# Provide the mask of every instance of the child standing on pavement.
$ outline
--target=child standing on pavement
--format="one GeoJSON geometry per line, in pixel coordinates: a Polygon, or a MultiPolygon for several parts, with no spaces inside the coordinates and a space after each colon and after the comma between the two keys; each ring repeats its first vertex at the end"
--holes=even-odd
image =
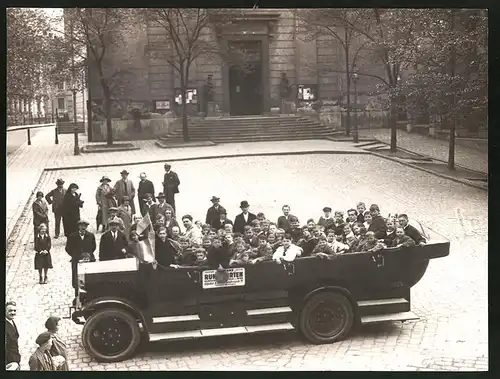
{"type": "Polygon", "coordinates": [[[34,246],[36,253],[34,258],[34,262],[35,268],[39,273],[39,284],[46,284],[48,279],[47,275],[48,269],[53,268],[51,256],[50,252],[51,248],[51,239],[48,234],[48,230],[46,225],[44,223],[39,224],[38,233],[35,238],[34,246]],[[42,272],[43,271],[44,276],[42,279],[42,272]]]}

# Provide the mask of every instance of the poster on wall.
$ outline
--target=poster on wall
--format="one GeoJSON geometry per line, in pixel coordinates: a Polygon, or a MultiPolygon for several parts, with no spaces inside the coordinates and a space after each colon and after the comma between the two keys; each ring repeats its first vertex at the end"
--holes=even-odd
{"type": "MultiPolygon", "coordinates": [[[[187,89],[186,92],[186,103],[189,104],[197,104],[197,90],[195,89],[187,89]]],[[[180,90],[176,90],[176,94],[175,101],[178,105],[182,104],[182,96],[181,98],[180,90]]]]}
{"type": "Polygon", "coordinates": [[[317,85],[298,85],[297,97],[299,101],[303,101],[307,102],[314,101],[317,99],[317,85]]]}
{"type": "Polygon", "coordinates": [[[170,101],[168,100],[162,100],[160,101],[155,101],[155,108],[156,110],[165,111],[169,111],[170,109],[170,101]]]}

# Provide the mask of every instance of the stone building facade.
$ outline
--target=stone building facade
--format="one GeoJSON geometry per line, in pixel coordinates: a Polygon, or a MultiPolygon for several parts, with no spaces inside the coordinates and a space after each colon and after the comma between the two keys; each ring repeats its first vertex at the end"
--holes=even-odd
{"type": "MultiPolygon", "coordinates": [[[[196,91],[197,104],[189,105],[193,113],[200,111],[200,104],[203,100],[203,88],[208,76],[212,75],[213,91],[213,100],[220,114],[233,115],[266,114],[274,107],[280,107],[280,82],[284,73],[292,89],[291,100],[297,99],[298,88],[302,87],[314,91],[317,99],[338,99],[345,90],[343,73],[328,72],[328,67],[339,67],[342,63],[342,51],[332,37],[322,36],[311,40],[307,36],[294,9],[241,9],[241,17],[235,17],[231,24],[205,30],[202,37],[209,43],[216,43],[223,48],[238,44],[255,54],[252,73],[243,74],[235,64],[222,58],[218,59],[201,56],[194,61],[190,68],[188,88],[196,91]]],[[[143,103],[153,111],[160,111],[168,106],[173,110],[180,86],[179,75],[165,60],[150,54],[151,50],[158,49],[165,34],[163,28],[139,24],[127,32],[126,44],[116,56],[117,63],[121,54],[131,54],[134,77],[127,85],[123,98],[130,104],[143,103]]],[[[93,102],[102,98],[98,80],[95,73],[90,69],[89,78],[90,97],[93,102]]]]}

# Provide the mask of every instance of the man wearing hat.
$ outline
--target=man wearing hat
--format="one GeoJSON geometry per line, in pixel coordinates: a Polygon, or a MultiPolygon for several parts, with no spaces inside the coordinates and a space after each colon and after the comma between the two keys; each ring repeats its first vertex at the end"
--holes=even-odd
{"type": "MultiPolygon", "coordinates": [[[[39,346],[31,356],[29,362],[30,371],[57,371],[58,366],[55,361],[50,352],[53,342],[51,333],[47,331],[42,333],[37,337],[36,342],[39,346]]],[[[58,363],[62,364],[63,360],[58,363]]]]}
{"type": "Polygon", "coordinates": [[[118,201],[118,205],[121,205],[125,196],[129,197],[130,201],[130,205],[132,209],[132,214],[135,214],[135,209],[134,200],[136,192],[135,193],[135,188],[132,181],[128,179],[129,172],[126,169],[120,172],[122,178],[116,182],[114,187],[118,201]]]}
{"type": "Polygon", "coordinates": [[[152,220],[156,220],[158,215],[160,214],[165,216],[165,212],[168,208],[172,213],[172,217],[176,218],[175,217],[175,213],[174,209],[171,205],[166,202],[166,196],[161,192],[157,195],[158,203],[152,205],[152,214],[149,216],[152,216],[152,220]]]}
{"type": "Polygon", "coordinates": [[[173,171],[171,171],[171,165],[167,163],[164,166],[166,172],[164,176],[163,187],[163,192],[166,197],[166,202],[172,206],[175,212],[175,194],[179,193],[179,189],[180,181],[178,175],[173,171]]]}
{"type": "Polygon", "coordinates": [[[52,206],[52,212],[54,213],[55,223],[55,238],[58,238],[60,234],[60,228],[62,217],[62,213],[63,208],[62,206],[64,197],[66,193],[66,189],[64,187],[64,180],[60,179],[57,179],[56,184],[57,187],[46,194],[45,198],[48,204],[52,206]]]}
{"type": "Polygon", "coordinates": [[[234,233],[239,233],[244,234],[244,229],[246,225],[252,225],[252,221],[258,218],[255,214],[249,212],[249,208],[250,206],[248,202],[246,201],[241,201],[240,206],[242,213],[236,216],[234,223],[234,227],[233,229],[234,233]]]}
{"type": "Polygon", "coordinates": [[[102,236],[100,241],[99,250],[99,261],[104,261],[125,258],[127,245],[128,245],[127,239],[124,233],[118,230],[120,223],[120,219],[115,217],[115,218],[109,220],[108,223],[110,230],[106,231],[102,236]]]}
{"type": "Polygon", "coordinates": [[[146,213],[145,208],[146,198],[147,200],[147,194],[153,194],[153,201],[155,201],[154,195],[155,191],[154,185],[151,181],[147,179],[147,176],[145,172],[140,173],[140,181],[138,187],[137,193],[140,211],[143,217],[146,213]]]}
{"type": "Polygon", "coordinates": [[[78,294],[78,287],[77,272],[78,262],[82,260],[95,261],[94,252],[96,249],[96,242],[94,234],[86,230],[89,224],[89,222],[80,219],[77,223],[78,231],[69,235],[66,244],[65,250],[71,258],[72,278],[72,285],[75,290],[75,299],[74,304],[76,301],[76,297],[78,294]]]}
{"type": "Polygon", "coordinates": [[[220,205],[220,198],[213,195],[210,201],[211,201],[213,205],[208,209],[206,217],[206,224],[209,224],[212,228],[216,228],[216,227],[219,222],[221,213],[224,213],[224,215],[227,215],[226,209],[220,205]]]}
{"type": "Polygon", "coordinates": [[[323,208],[324,216],[321,216],[317,224],[318,225],[323,226],[325,231],[334,227],[335,225],[335,221],[333,217],[331,217],[332,208],[330,207],[325,207],[323,208]]]}
{"type": "Polygon", "coordinates": [[[99,227],[101,224],[103,233],[107,227],[107,221],[109,217],[109,213],[108,215],[110,205],[109,196],[112,196],[111,192],[112,188],[110,186],[111,179],[105,175],[101,178],[100,183],[101,183],[98,187],[96,193],[96,202],[98,206],[98,211],[96,219],[96,231],[99,231],[99,227]]]}
{"type": "Polygon", "coordinates": [[[124,232],[125,228],[123,221],[118,217],[118,208],[116,207],[110,207],[108,211],[109,211],[109,216],[107,222],[106,221],[107,229],[105,230],[109,230],[110,228],[109,222],[114,219],[117,219],[120,231],[124,232]]]}

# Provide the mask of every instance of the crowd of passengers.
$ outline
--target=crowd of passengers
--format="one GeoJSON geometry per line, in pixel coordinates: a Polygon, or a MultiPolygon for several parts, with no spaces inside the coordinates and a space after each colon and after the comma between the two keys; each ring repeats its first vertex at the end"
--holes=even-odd
{"type": "MultiPolygon", "coordinates": [[[[181,266],[200,266],[216,268],[255,264],[266,261],[290,262],[299,257],[316,257],[320,259],[335,259],[339,254],[376,251],[390,247],[408,247],[425,244],[426,240],[416,228],[409,224],[407,215],[403,214],[382,217],[378,205],[372,204],[368,210],[363,202],[358,203],[356,208],[348,209],[347,214],[339,210],[332,213],[330,206],[323,208],[324,215],[317,220],[308,219],[305,225],[301,226],[299,219],[290,213],[291,209],[287,204],[282,207],[283,215],[275,222],[268,220],[263,213],[253,214],[249,212],[249,204],[245,201],[241,202],[242,213],[236,217],[234,222],[227,218],[226,210],[220,205],[218,197],[212,197],[213,206],[208,210],[205,224],[195,220],[189,215],[184,215],[181,220],[186,231],[182,233],[171,212],[156,215],[152,230],[144,230],[141,234],[137,234],[137,226],[141,221],[138,215],[132,224],[125,256],[138,258],[141,263],[177,268],[181,266]],[[155,235],[154,256],[147,251],[141,243],[153,231],[155,235]]],[[[113,231],[120,228],[120,223],[111,221],[110,226],[113,231]]]]}

